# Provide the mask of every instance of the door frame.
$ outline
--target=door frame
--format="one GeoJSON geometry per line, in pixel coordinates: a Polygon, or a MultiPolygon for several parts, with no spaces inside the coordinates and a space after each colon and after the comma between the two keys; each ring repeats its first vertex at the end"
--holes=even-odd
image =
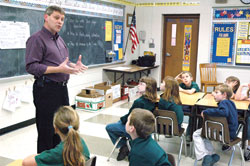
{"type": "MultiPolygon", "coordinates": [[[[165,37],[166,35],[167,27],[166,29],[167,25],[166,18],[170,18],[174,19],[179,18],[188,18],[192,19],[193,18],[197,19],[197,17],[200,24],[200,14],[164,14],[163,16],[164,22],[163,27],[164,25],[163,30],[163,41],[162,54],[161,77],[161,82],[162,82],[165,76],[165,62],[166,58],[165,58],[166,42],[167,42],[165,37]]],[[[199,42],[199,27],[198,30],[198,34],[197,45],[199,42]]],[[[197,47],[197,60],[198,58],[198,45],[197,47]]],[[[196,64],[196,72],[197,70],[197,62],[196,64]]],[[[194,80],[196,80],[195,77],[194,80]]]]}

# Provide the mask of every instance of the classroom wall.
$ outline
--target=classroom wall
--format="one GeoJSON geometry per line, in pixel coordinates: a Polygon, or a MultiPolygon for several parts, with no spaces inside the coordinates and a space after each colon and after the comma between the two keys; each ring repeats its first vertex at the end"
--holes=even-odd
{"type": "MultiPolygon", "coordinates": [[[[231,6],[236,7],[236,6],[241,7],[248,6],[243,4],[239,1],[233,0],[227,0],[227,4],[216,4],[214,0],[202,0],[198,1],[194,0],[175,0],[178,2],[200,2],[200,6],[175,6],[153,7],[137,7],[136,11],[137,21],[137,32],[142,31],[146,31],[146,39],[145,43],[140,42],[139,48],[136,52],[137,56],[142,56],[145,50],[155,52],[157,56],[156,64],[161,65],[162,54],[163,32],[163,14],[200,14],[199,38],[198,49],[198,59],[197,65],[201,63],[206,63],[210,61],[210,50],[211,34],[212,12],[212,7],[227,7],[231,6]],[[149,42],[150,38],[154,38],[155,48],[149,48],[149,42]]],[[[246,67],[226,67],[218,67],[217,78],[219,82],[224,82],[225,78],[231,75],[236,76],[240,78],[241,82],[249,82],[250,77],[245,77],[248,75],[249,69],[246,67]]],[[[161,79],[161,67],[154,71],[154,76],[159,83],[161,79]]],[[[167,2],[162,0],[137,0],[136,3],[157,2],[167,2]]],[[[199,71],[198,65],[197,68],[197,83],[200,84],[199,71]]]]}

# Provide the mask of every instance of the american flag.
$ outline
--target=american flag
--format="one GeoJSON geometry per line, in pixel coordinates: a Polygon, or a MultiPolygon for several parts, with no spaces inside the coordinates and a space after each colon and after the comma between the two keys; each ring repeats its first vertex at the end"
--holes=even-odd
{"type": "Polygon", "coordinates": [[[131,36],[132,44],[131,52],[134,53],[134,50],[138,47],[136,46],[140,43],[139,42],[136,31],[136,24],[135,9],[133,13],[130,29],[129,32],[131,36]]]}

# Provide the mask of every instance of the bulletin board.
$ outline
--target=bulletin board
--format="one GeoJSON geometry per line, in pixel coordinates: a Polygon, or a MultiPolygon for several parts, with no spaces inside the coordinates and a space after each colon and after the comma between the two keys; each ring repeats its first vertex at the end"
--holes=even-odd
{"type": "Polygon", "coordinates": [[[213,50],[212,55],[212,62],[215,63],[224,63],[231,64],[233,63],[232,58],[233,60],[233,55],[235,43],[235,37],[236,27],[236,23],[213,23],[213,27],[212,50],[213,50]]]}
{"type": "Polygon", "coordinates": [[[115,60],[119,60],[123,59],[123,28],[124,30],[123,24],[124,26],[123,22],[116,21],[115,23],[114,21],[114,50],[116,57],[115,55],[115,60]]]}
{"type": "Polygon", "coordinates": [[[213,11],[212,33],[211,48],[211,54],[210,58],[211,62],[217,63],[219,64],[236,66],[239,65],[250,65],[250,12],[250,8],[214,8],[213,11]]]}

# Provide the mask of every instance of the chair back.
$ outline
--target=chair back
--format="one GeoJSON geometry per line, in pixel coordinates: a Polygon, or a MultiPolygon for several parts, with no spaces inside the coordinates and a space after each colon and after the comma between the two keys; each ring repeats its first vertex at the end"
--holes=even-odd
{"type": "Polygon", "coordinates": [[[216,63],[206,63],[204,64],[200,64],[200,78],[201,84],[203,83],[207,84],[205,83],[217,83],[216,74],[216,63]]]}
{"type": "Polygon", "coordinates": [[[169,163],[170,162],[172,166],[176,166],[175,159],[173,155],[168,153],[167,152],[168,158],[169,163]]]}
{"type": "Polygon", "coordinates": [[[96,161],[97,157],[95,156],[91,157],[87,162],[86,160],[85,166],[96,166],[96,161]]]}
{"type": "Polygon", "coordinates": [[[206,115],[204,115],[204,119],[202,129],[202,133],[201,135],[205,138],[209,139],[209,140],[221,142],[224,144],[230,144],[230,136],[228,124],[226,117],[214,117],[206,115]]]}
{"type": "Polygon", "coordinates": [[[179,131],[177,117],[175,112],[174,111],[166,110],[156,110],[155,109],[154,114],[156,118],[155,125],[155,129],[156,133],[166,135],[177,136],[181,136],[181,133],[179,131]]]}

